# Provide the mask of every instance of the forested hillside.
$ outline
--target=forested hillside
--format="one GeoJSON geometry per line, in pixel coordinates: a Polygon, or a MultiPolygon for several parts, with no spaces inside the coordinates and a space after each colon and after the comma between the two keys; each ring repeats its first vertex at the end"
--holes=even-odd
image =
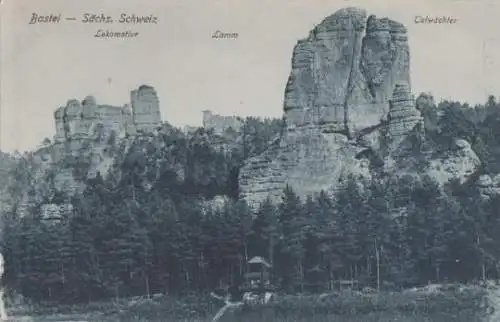
{"type": "MultiPolygon", "coordinates": [[[[325,291],[333,280],[356,278],[363,285],[395,288],[446,280],[465,281],[498,276],[500,254],[499,219],[500,193],[484,194],[475,180],[486,173],[493,178],[500,172],[500,152],[497,140],[500,127],[500,105],[491,97],[484,106],[471,107],[465,104],[443,101],[436,106],[430,98],[417,104],[425,119],[425,141],[435,149],[448,150],[455,139],[466,139],[479,156],[483,166],[467,183],[452,182],[443,188],[430,177],[409,176],[396,179],[375,174],[369,187],[362,187],[353,179],[333,197],[323,192],[301,201],[290,187],[284,190],[279,205],[266,201],[253,212],[238,196],[238,170],[246,159],[265,150],[271,140],[280,135],[282,120],[247,119],[241,133],[231,133],[232,139],[218,137],[202,128],[188,135],[173,127],[164,128],[157,136],[137,136],[129,146],[122,142],[110,142],[118,155],[109,173],[87,180],[84,193],[71,198],[72,207],[59,221],[49,221],[42,217],[39,205],[33,205],[26,216],[20,216],[16,203],[4,213],[3,251],[7,262],[6,282],[9,289],[32,299],[66,302],[81,302],[116,296],[120,297],[165,292],[172,294],[189,291],[198,292],[210,291],[222,284],[238,284],[250,257],[258,255],[269,259],[275,266],[274,282],[283,292],[325,291]],[[225,196],[228,201],[220,206],[210,201],[217,196],[225,196]]],[[[21,173],[27,160],[22,159],[11,171],[10,193],[14,193],[27,183],[21,173]]],[[[64,193],[56,198],[65,199],[64,193]]]]}

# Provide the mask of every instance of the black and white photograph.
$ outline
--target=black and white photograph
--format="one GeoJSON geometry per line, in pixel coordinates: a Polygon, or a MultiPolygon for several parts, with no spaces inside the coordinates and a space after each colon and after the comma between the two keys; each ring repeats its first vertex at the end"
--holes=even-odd
{"type": "Polygon", "coordinates": [[[0,321],[78,322],[500,322],[500,34],[497,27],[500,15],[499,0],[166,0],[0,0],[0,321]]]}

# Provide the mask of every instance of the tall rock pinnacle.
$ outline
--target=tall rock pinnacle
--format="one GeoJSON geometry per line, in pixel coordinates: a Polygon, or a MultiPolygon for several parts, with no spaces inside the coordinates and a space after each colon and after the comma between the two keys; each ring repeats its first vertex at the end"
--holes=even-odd
{"type": "MultiPolygon", "coordinates": [[[[264,153],[249,160],[240,171],[239,183],[241,196],[251,204],[255,204],[268,197],[276,201],[280,198],[284,186],[289,185],[302,197],[322,191],[335,191],[348,175],[353,175],[361,178],[370,178],[369,161],[359,157],[366,148],[376,149],[379,144],[379,130],[383,120],[387,120],[390,108],[390,102],[397,84],[403,84],[404,94],[411,95],[409,68],[410,59],[405,26],[386,18],[379,19],[374,16],[367,16],[366,10],[355,8],[344,8],[327,17],[311,31],[307,39],[299,40],[293,50],[291,72],[285,89],[284,106],[286,128],[282,137],[273,144],[264,153]]],[[[411,115],[416,107],[404,105],[404,113],[411,115]]],[[[412,128],[402,128],[397,133],[401,137],[412,128]]],[[[398,122],[394,127],[400,127],[405,122],[398,122]]]]}
{"type": "Polygon", "coordinates": [[[284,188],[288,185],[302,198],[318,193],[322,190],[333,194],[344,186],[347,178],[354,178],[359,184],[364,185],[370,182],[374,169],[389,176],[397,176],[409,174],[430,175],[440,183],[444,183],[453,178],[463,180],[478,167],[479,159],[471,149],[464,145],[454,153],[438,155],[424,153],[427,145],[416,142],[422,133],[422,118],[413,98],[410,79],[410,58],[406,27],[387,18],[368,17],[364,9],[344,8],[326,18],[311,31],[307,39],[299,40],[293,51],[291,72],[285,89],[284,106],[286,128],[281,137],[272,143],[265,152],[248,160],[240,171],[239,180],[240,196],[252,205],[257,205],[269,196],[275,202],[280,200],[284,188]]]}
{"type": "Polygon", "coordinates": [[[410,60],[405,26],[386,18],[379,19],[372,15],[368,17],[365,10],[356,8],[344,8],[326,18],[311,31],[307,39],[299,40],[293,51],[292,68],[285,91],[284,108],[288,129],[313,124],[329,128],[334,131],[343,132],[353,135],[363,129],[378,124],[388,113],[388,101],[392,94],[395,84],[402,82],[410,85],[409,65],[410,60]]]}

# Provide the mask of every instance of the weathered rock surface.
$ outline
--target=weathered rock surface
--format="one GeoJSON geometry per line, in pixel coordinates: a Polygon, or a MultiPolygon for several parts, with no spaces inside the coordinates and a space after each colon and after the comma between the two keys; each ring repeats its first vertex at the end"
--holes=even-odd
{"type": "Polygon", "coordinates": [[[203,110],[203,128],[213,130],[215,134],[219,135],[223,135],[228,129],[232,129],[232,131],[236,132],[240,131],[240,130],[243,125],[243,121],[240,117],[234,116],[226,116],[215,114],[209,110],[203,110]]]}
{"type": "Polygon", "coordinates": [[[458,180],[462,183],[480,167],[481,163],[479,158],[472,149],[469,143],[464,140],[457,140],[454,147],[450,150],[430,160],[428,167],[425,170],[426,173],[440,183],[443,184],[452,180],[458,180]]]}
{"type": "Polygon", "coordinates": [[[68,100],[67,104],[57,109],[54,114],[56,133],[53,143],[49,141],[34,151],[25,156],[28,171],[31,175],[22,183],[27,187],[24,192],[19,192],[15,199],[5,203],[7,208],[16,203],[21,214],[26,213],[31,206],[41,204],[44,217],[51,218],[57,217],[57,213],[68,211],[62,199],[53,204],[50,200],[61,199],[58,195],[64,195],[68,199],[82,192],[85,188],[84,180],[96,177],[98,172],[105,179],[117,158],[119,146],[129,146],[136,136],[141,132],[148,136],[156,136],[161,126],[161,118],[157,93],[153,86],[143,85],[130,92],[130,103],[123,106],[97,105],[94,96],[87,96],[80,102],[75,99],[68,100]]]}
{"type": "Polygon", "coordinates": [[[308,38],[299,41],[294,49],[292,60],[292,70],[285,90],[284,109],[288,127],[298,127],[309,124],[322,125],[337,131],[345,131],[353,134],[368,127],[376,125],[387,115],[388,109],[387,102],[391,95],[395,84],[400,82],[409,83],[409,53],[405,27],[387,18],[379,19],[372,15],[368,19],[365,10],[354,8],[346,8],[339,11],[323,20],[310,34],[308,38]]]}
{"type": "Polygon", "coordinates": [[[493,197],[500,195],[500,174],[495,175],[493,178],[489,175],[485,174],[480,176],[476,182],[476,185],[480,193],[480,197],[485,200],[487,200],[493,197]]]}
{"type": "Polygon", "coordinates": [[[36,205],[41,205],[42,216],[46,218],[56,218],[60,214],[68,211],[66,202],[73,196],[83,192],[85,188],[85,180],[96,176],[98,171],[105,178],[116,157],[114,151],[108,140],[95,140],[87,138],[74,138],[68,141],[55,143],[39,149],[24,156],[26,170],[30,175],[17,183],[25,187],[22,192],[14,197],[13,203],[17,205],[18,210],[21,215],[28,213],[30,208],[36,205]]]}
{"type": "Polygon", "coordinates": [[[54,113],[56,129],[55,142],[61,142],[71,139],[78,139],[93,138],[95,133],[100,129],[107,131],[113,131],[120,137],[126,134],[134,134],[138,131],[153,132],[161,123],[161,116],[159,106],[159,100],[156,91],[153,87],[147,85],[143,85],[136,89],[131,91],[130,96],[130,103],[123,106],[97,105],[96,100],[93,96],[88,96],[83,99],[81,103],[75,99],[68,100],[65,106],[58,108],[54,113]]]}
{"type": "MultiPolygon", "coordinates": [[[[311,31],[307,39],[299,40],[294,49],[292,59],[292,70],[285,89],[284,110],[286,125],[282,137],[275,142],[262,154],[249,160],[240,171],[240,194],[253,206],[269,196],[275,201],[279,199],[285,186],[289,185],[302,197],[324,190],[328,192],[335,192],[349,175],[353,175],[368,181],[370,177],[370,155],[379,155],[385,162],[385,168],[397,171],[423,171],[410,163],[397,161],[411,157],[412,141],[408,139],[418,124],[422,124],[422,118],[411,93],[410,71],[410,59],[406,27],[387,18],[378,19],[357,8],[344,8],[326,18],[311,31]]],[[[466,176],[477,168],[479,160],[469,145],[433,160],[425,171],[439,176],[441,182],[453,178],[466,176]]]]}
{"type": "Polygon", "coordinates": [[[399,141],[405,138],[408,132],[415,127],[419,123],[423,121],[419,111],[417,110],[408,84],[399,83],[395,85],[393,96],[389,102],[388,125],[387,131],[389,136],[392,140],[392,144],[397,147],[399,141]]]}
{"type": "Polygon", "coordinates": [[[302,196],[313,194],[323,190],[328,191],[350,173],[361,178],[369,177],[368,163],[365,159],[358,160],[354,157],[364,148],[349,143],[345,135],[334,133],[323,133],[320,129],[311,128],[289,133],[279,142],[275,142],[265,153],[250,160],[240,173],[240,185],[243,198],[249,201],[263,201],[269,194],[273,200],[279,200],[283,189],[287,184],[293,187],[296,192],[302,196]]]}

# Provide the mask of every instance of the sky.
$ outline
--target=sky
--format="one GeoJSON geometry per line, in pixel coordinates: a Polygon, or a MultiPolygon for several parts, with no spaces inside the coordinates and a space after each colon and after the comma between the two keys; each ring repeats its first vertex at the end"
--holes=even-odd
{"type": "Polygon", "coordinates": [[[483,0],[307,0],[182,0],[0,0],[0,150],[7,151],[34,149],[45,137],[52,138],[55,132],[53,112],[70,99],[82,100],[87,95],[94,95],[98,104],[122,105],[129,102],[131,90],[143,84],[155,86],[159,96],[162,119],[178,126],[201,125],[202,110],[208,109],[223,115],[278,117],[282,115],[284,89],[290,72],[292,51],[297,40],[305,38],[313,27],[342,7],[353,6],[364,8],[371,14],[388,17],[407,25],[411,55],[411,80],[414,93],[431,92],[436,99],[451,99],[475,104],[484,102],[489,93],[500,97],[500,40],[495,23],[500,15],[500,2],[483,0]],[[116,21],[121,13],[158,16],[158,23],[149,25],[105,25],[82,23],[84,13],[112,15],[116,21]],[[101,39],[93,37],[98,29],[140,32],[139,37],[127,39],[101,39]],[[436,25],[414,24],[415,16],[448,16],[458,19],[457,23],[436,25]],[[28,24],[34,12],[41,15],[62,14],[63,20],[58,24],[28,24]],[[211,39],[216,30],[239,33],[238,39],[211,39]],[[65,21],[64,17],[76,17],[77,21],[65,21]]]}

